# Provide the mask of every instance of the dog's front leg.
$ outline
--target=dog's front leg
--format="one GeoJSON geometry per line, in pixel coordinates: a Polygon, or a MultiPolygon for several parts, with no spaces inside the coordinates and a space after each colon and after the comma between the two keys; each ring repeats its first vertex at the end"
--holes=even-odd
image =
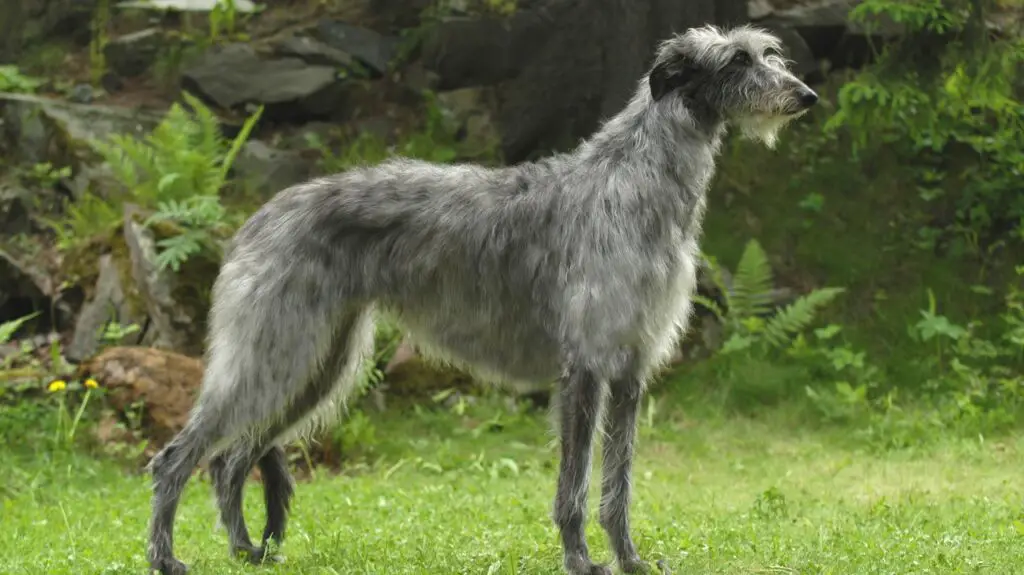
{"type": "Polygon", "coordinates": [[[600,511],[600,522],[608,535],[610,544],[623,571],[627,573],[647,573],[651,567],[640,559],[630,533],[629,511],[631,498],[631,478],[638,410],[642,393],[642,386],[638,379],[630,377],[611,382],[608,404],[605,410],[605,435],[603,443],[602,493],[600,511]]]}
{"type": "Polygon", "coordinates": [[[590,559],[584,532],[585,517],[591,464],[593,438],[600,409],[601,383],[592,371],[574,366],[568,369],[560,384],[559,411],[561,443],[561,455],[560,470],[554,506],[554,519],[560,530],[563,546],[565,570],[571,575],[611,575],[611,568],[593,563],[590,559]]]}

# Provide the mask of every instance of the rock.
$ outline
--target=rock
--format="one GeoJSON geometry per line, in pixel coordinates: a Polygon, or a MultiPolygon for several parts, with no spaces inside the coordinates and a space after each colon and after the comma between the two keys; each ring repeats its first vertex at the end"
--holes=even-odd
{"type": "Polygon", "coordinates": [[[27,95],[0,93],[0,150],[6,158],[16,162],[32,164],[48,161],[57,166],[89,163],[97,158],[90,143],[116,133],[133,133],[139,135],[146,133],[159,123],[161,117],[148,111],[117,107],[69,103],[56,99],[27,95]]]}
{"type": "Polygon", "coordinates": [[[81,104],[88,104],[92,102],[94,98],[94,91],[91,85],[87,84],[77,84],[72,88],[68,94],[68,100],[71,102],[81,104]]]}
{"type": "Polygon", "coordinates": [[[81,364],[78,370],[78,378],[93,377],[106,392],[106,398],[110,405],[119,412],[141,408],[142,424],[145,435],[155,447],[161,446],[174,436],[184,426],[202,380],[204,366],[200,360],[175,353],[146,347],[112,347],[81,364]]]}
{"type": "Polygon", "coordinates": [[[62,40],[69,39],[80,45],[88,44],[90,36],[90,22],[98,0],[5,0],[0,11],[0,61],[14,62],[22,47],[28,44],[60,36],[62,40]]]}
{"type": "MultiPolygon", "coordinates": [[[[222,0],[127,0],[117,3],[118,8],[150,9],[163,11],[167,10],[183,12],[209,12],[218,6],[222,0]]],[[[253,13],[256,9],[256,4],[250,0],[234,0],[234,10],[239,13],[253,13]]]]}
{"type": "Polygon", "coordinates": [[[265,116],[277,119],[302,120],[330,117],[342,111],[343,85],[335,68],[327,66],[311,66],[297,58],[262,59],[250,45],[235,43],[208,51],[196,64],[184,71],[182,81],[184,89],[201,96],[226,109],[233,109],[247,103],[266,104],[265,116]]]}
{"type": "Polygon", "coordinates": [[[333,20],[325,19],[319,22],[316,28],[316,36],[327,45],[350,55],[366,66],[378,76],[387,72],[390,61],[397,53],[400,41],[398,38],[383,35],[371,30],[333,20]]]}
{"type": "Polygon", "coordinates": [[[124,208],[124,236],[129,253],[134,284],[143,300],[154,334],[154,346],[196,356],[202,355],[205,336],[203,322],[205,310],[200,310],[179,300],[176,295],[179,285],[179,278],[169,270],[160,270],[156,261],[156,240],[152,232],[141,225],[142,214],[137,206],[126,204],[124,208]]]}
{"type": "MultiPolygon", "coordinates": [[[[133,323],[142,324],[141,320],[133,318],[122,287],[119,272],[111,254],[105,254],[99,258],[99,274],[92,298],[84,304],[79,312],[70,344],[65,349],[66,357],[73,362],[79,362],[95,354],[100,349],[102,331],[110,321],[126,325],[133,323]]],[[[122,345],[137,345],[140,341],[141,333],[136,332],[113,344],[122,345]]]]}
{"type": "Polygon", "coordinates": [[[400,80],[404,86],[417,92],[421,92],[425,90],[436,91],[440,81],[440,76],[435,72],[426,69],[420,60],[407,66],[404,66],[400,72],[400,80]]]}
{"type": "MultiPolygon", "coordinates": [[[[55,287],[49,276],[43,271],[32,266],[29,262],[16,258],[6,251],[0,249],[0,307],[6,299],[19,298],[33,302],[35,309],[44,309],[49,306],[50,300],[55,294],[55,287]]],[[[13,318],[0,318],[1,322],[13,318]]]]}
{"type": "Polygon", "coordinates": [[[132,77],[140,75],[149,69],[156,60],[161,49],[164,38],[162,31],[158,28],[149,28],[112,39],[104,46],[104,55],[107,66],[119,76],[132,77]]]}
{"type": "Polygon", "coordinates": [[[73,316],[73,311],[67,302],[60,300],[60,288],[45,268],[44,260],[38,258],[33,260],[23,257],[19,258],[0,248],[0,322],[12,320],[36,311],[41,312],[38,324],[50,326],[55,324],[60,329],[69,324],[73,316]]]}
{"type": "Polygon", "coordinates": [[[297,151],[276,149],[258,140],[249,140],[242,148],[233,165],[234,178],[241,182],[244,188],[259,198],[267,199],[279,191],[310,178],[313,172],[313,163],[297,151]]]}
{"type": "Polygon", "coordinates": [[[275,55],[298,58],[309,64],[314,65],[350,69],[354,61],[351,55],[317,40],[306,36],[291,36],[280,41],[274,45],[275,55]]]}
{"type": "Polygon", "coordinates": [[[445,109],[450,111],[458,124],[460,133],[464,135],[463,139],[466,149],[477,151],[481,155],[486,155],[496,150],[500,145],[500,136],[491,115],[497,107],[497,99],[492,88],[466,88],[458,90],[443,92],[437,95],[438,103],[445,109]]]}
{"type": "Polygon", "coordinates": [[[112,94],[120,91],[124,86],[124,82],[122,78],[113,72],[107,71],[100,77],[100,87],[109,94],[112,94]]]}
{"type": "Polygon", "coordinates": [[[437,4],[435,0],[368,0],[368,17],[381,29],[387,29],[396,32],[407,29],[413,29],[422,24],[421,15],[425,9],[437,4]]]}
{"type": "MultiPolygon", "coordinates": [[[[761,11],[767,11],[767,15],[761,18],[769,16],[780,25],[797,29],[806,28],[839,28],[850,34],[867,34],[864,25],[850,20],[849,13],[858,2],[854,0],[817,0],[815,1],[799,2],[782,9],[771,8],[771,2],[767,2],[767,7],[761,11]]],[[[886,17],[878,17],[873,20],[871,33],[878,36],[889,37],[900,35],[903,31],[902,26],[886,17]]]]}
{"type": "Polygon", "coordinates": [[[29,217],[30,211],[29,204],[31,193],[19,185],[5,181],[0,181],[0,228],[6,236],[28,233],[32,227],[29,217]]]}
{"type": "Polygon", "coordinates": [[[826,60],[834,68],[863,66],[873,58],[871,44],[879,44],[903,34],[903,27],[887,17],[874,17],[870,31],[863,25],[850,20],[849,12],[857,4],[855,0],[780,0],[757,0],[748,4],[748,14],[754,23],[778,33],[793,54],[789,57],[797,62],[796,69],[805,76],[817,72],[817,64],[812,68],[810,61],[826,60]]]}

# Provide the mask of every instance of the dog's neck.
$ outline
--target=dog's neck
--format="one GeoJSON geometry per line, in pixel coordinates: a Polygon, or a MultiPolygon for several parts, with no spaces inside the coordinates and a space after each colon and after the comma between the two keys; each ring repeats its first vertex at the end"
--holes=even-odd
{"type": "MultiPolygon", "coordinates": [[[[626,165],[658,177],[669,177],[682,188],[681,192],[688,196],[695,194],[703,195],[713,173],[714,163],[726,130],[726,123],[718,114],[675,95],[656,103],[652,101],[646,78],[643,78],[635,94],[621,112],[610,119],[575,151],[580,161],[579,166],[585,170],[606,170],[615,165],[620,168],[626,165]]],[[[664,194],[665,189],[651,191],[664,194]]]]}

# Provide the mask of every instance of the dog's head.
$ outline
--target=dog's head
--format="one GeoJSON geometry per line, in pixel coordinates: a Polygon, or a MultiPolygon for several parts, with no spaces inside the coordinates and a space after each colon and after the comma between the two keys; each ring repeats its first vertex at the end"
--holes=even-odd
{"type": "Polygon", "coordinates": [[[663,42],[660,46],[647,80],[654,105],[675,99],[695,113],[708,115],[739,127],[745,136],[761,140],[770,147],[774,146],[778,132],[786,123],[804,113],[818,101],[817,94],[788,70],[786,59],[782,58],[781,40],[766,31],[749,26],[744,26],[725,31],[711,25],[692,29],[663,42]]]}

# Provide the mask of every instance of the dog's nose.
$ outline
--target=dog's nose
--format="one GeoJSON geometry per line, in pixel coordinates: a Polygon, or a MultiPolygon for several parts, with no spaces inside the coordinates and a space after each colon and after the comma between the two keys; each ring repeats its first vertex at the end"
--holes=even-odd
{"type": "Polygon", "coordinates": [[[819,98],[817,94],[812,90],[808,88],[801,88],[798,92],[798,98],[802,106],[808,108],[816,104],[819,98]]]}

